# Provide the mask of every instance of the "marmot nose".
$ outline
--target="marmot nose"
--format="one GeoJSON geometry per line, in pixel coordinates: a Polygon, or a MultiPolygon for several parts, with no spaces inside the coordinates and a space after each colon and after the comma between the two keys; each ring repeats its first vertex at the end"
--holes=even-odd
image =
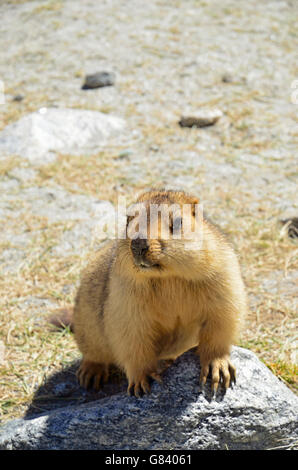
{"type": "Polygon", "coordinates": [[[131,246],[133,254],[137,256],[142,256],[147,252],[148,248],[148,244],[146,239],[136,238],[131,241],[131,246]]]}

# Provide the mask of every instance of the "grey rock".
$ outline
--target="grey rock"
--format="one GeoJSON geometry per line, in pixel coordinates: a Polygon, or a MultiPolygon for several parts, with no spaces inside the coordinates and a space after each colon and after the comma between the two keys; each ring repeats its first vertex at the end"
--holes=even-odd
{"type": "Polygon", "coordinates": [[[17,102],[21,102],[24,98],[24,96],[20,94],[18,94],[14,96],[12,100],[12,101],[17,102]]]}
{"type": "Polygon", "coordinates": [[[222,82],[227,83],[231,83],[235,80],[234,79],[233,75],[229,73],[224,73],[226,74],[223,74],[222,78],[222,82]]]}
{"type": "Polygon", "coordinates": [[[185,115],[181,117],[179,123],[181,127],[205,127],[210,126],[215,124],[223,114],[220,110],[216,109],[202,109],[197,112],[185,115]]]}
{"type": "Polygon", "coordinates": [[[85,81],[82,87],[82,89],[86,90],[87,89],[92,89],[104,87],[109,86],[113,86],[115,82],[115,74],[111,72],[107,72],[103,71],[104,72],[98,72],[94,74],[88,75],[86,76],[85,81]]]}
{"type": "Polygon", "coordinates": [[[158,449],[162,450],[175,449],[264,449],[281,447],[294,448],[298,441],[297,424],[298,398],[265,367],[253,353],[245,349],[234,347],[232,353],[232,359],[237,368],[237,384],[225,394],[221,393],[212,398],[209,391],[209,382],[202,393],[198,388],[199,367],[197,359],[191,350],[180,358],[165,372],[163,384],[153,383],[151,394],[139,399],[121,393],[79,406],[70,406],[28,419],[20,419],[9,422],[0,429],[0,449],[106,449],[125,450],[158,449]]]}
{"type": "Polygon", "coordinates": [[[108,138],[113,135],[118,135],[123,129],[125,125],[124,120],[95,111],[63,108],[42,108],[37,112],[31,113],[12,124],[7,126],[0,134],[0,154],[15,154],[27,159],[32,163],[42,164],[54,161],[56,157],[56,152],[72,154],[79,154],[97,152],[100,145],[106,144],[108,138]]]}

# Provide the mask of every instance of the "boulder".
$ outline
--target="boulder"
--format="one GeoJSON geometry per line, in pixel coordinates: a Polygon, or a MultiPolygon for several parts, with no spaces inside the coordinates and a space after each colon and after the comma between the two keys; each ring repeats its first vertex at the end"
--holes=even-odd
{"type": "Polygon", "coordinates": [[[130,397],[123,391],[111,396],[77,406],[70,406],[25,419],[18,419],[9,422],[0,428],[0,449],[87,449],[110,450],[158,450],[247,449],[294,448],[297,443],[297,422],[298,400],[295,394],[274,376],[264,364],[259,361],[255,354],[245,349],[234,347],[232,353],[232,359],[237,368],[237,384],[225,393],[221,392],[215,398],[210,395],[210,382],[201,392],[198,385],[199,365],[197,358],[192,351],[185,353],[165,372],[163,384],[153,383],[151,393],[141,398],[130,397]]]}
{"type": "Polygon", "coordinates": [[[53,108],[41,108],[39,111],[28,114],[16,122],[7,126],[0,134],[0,154],[14,154],[26,158],[32,163],[42,164],[50,162],[55,160],[57,152],[68,154],[72,154],[95,153],[105,145],[109,136],[118,135],[123,129],[126,123],[122,119],[99,112],[88,110],[53,108]]]}

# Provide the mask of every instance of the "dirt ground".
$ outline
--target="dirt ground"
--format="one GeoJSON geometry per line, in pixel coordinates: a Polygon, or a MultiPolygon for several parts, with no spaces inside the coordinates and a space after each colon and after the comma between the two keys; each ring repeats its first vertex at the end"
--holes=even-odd
{"type": "Polygon", "coordinates": [[[2,421],[21,415],[28,407],[35,391],[49,375],[70,364],[80,356],[69,332],[50,333],[42,320],[52,309],[72,302],[82,268],[93,245],[92,207],[100,201],[116,202],[119,195],[125,195],[130,202],[139,191],[154,186],[181,188],[198,195],[208,216],[228,234],[238,252],[251,306],[239,344],[252,350],[284,381],[294,390],[297,373],[297,240],[290,238],[278,220],[298,215],[297,187],[298,101],[293,88],[298,77],[298,5],[296,1],[226,0],[151,1],[91,0],[40,1],[13,0],[1,2],[0,56],[0,79],[4,86],[5,103],[0,104],[0,130],[24,116],[45,106],[94,110],[122,118],[127,122],[123,135],[114,138],[92,155],[59,154],[55,161],[36,164],[20,155],[0,155],[0,292],[0,389],[2,421]],[[178,124],[180,117],[204,107],[221,109],[223,115],[215,125],[204,128],[181,128],[178,124]],[[85,75],[103,70],[112,71],[116,77],[115,85],[92,90],[81,90],[85,75]]]}

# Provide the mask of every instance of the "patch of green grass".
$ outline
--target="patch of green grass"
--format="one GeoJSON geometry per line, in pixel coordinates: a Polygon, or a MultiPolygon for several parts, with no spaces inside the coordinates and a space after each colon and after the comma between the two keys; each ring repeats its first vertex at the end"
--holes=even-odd
{"type": "Polygon", "coordinates": [[[248,349],[257,354],[262,361],[272,372],[275,375],[281,380],[294,392],[298,393],[298,385],[297,381],[298,371],[298,366],[294,364],[280,360],[275,361],[277,362],[272,362],[268,359],[272,348],[272,338],[264,337],[260,336],[254,339],[244,340],[240,342],[239,346],[248,349]]]}
{"type": "Polygon", "coordinates": [[[298,373],[298,366],[295,364],[289,364],[283,361],[271,362],[269,362],[265,361],[265,363],[270,370],[279,378],[283,381],[294,391],[298,392],[298,385],[297,381],[298,373]]]}

